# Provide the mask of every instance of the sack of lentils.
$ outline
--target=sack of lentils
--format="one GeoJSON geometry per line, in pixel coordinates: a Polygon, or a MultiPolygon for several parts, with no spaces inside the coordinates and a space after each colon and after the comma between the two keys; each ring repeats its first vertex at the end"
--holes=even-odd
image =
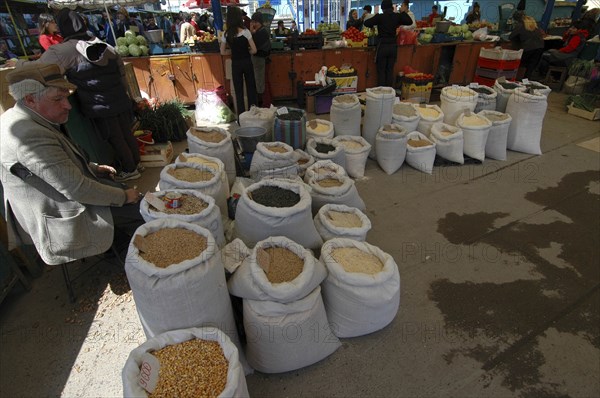
{"type": "Polygon", "coordinates": [[[236,211],[235,230],[237,236],[248,246],[252,247],[258,242],[271,236],[285,236],[307,248],[316,249],[322,245],[322,241],[314,225],[311,210],[311,197],[304,184],[278,179],[265,179],[249,186],[244,191],[239,199],[236,211]]]}
{"type": "Polygon", "coordinates": [[[315,226],[324,241],[336,238],[347,238],[362,241],[366,240],[366,236],[371,227],[371,223],[367,216],[359,209],[350,207],[345,205],[333,204],[327,204],[320,208],[314,220],[315,226]]]}
{"type": "Polygon", "coordinates": [[[249,397],[243,368],[240,362],[240,354],[237,348],[226,334],[217,328],[209,327],[173,330],[163,333],[148,340],[131,352],[122,371],[123,397],[135,397],[166,396],[182,398],[211,397],[249,397]]]}
{"type": "Polygon", "coordinates": [[[341,146],[345,155],[345,169],[350,176],[354,178],[360,178],[364,177],[365,168],[368,157],[371,150],[371,145],[363,138],[359,136],[346,136],[342,135],[334,138],[334,142],[341,146]]]}
{"type": "Polygon", "coordinates": [[[332,139],[326,138],[310,138],[307,143],[306,148],[306,152],[312,156],[316,161],[323,160],[330,160],[344,168],[345,168],[345,154],[342,147],[332,139]]]}
{"type": "Polygon", "coordinates": [[[206,194],[214,198],[216,203],[219,207],[222,214],[227,214],[227,188],[223,185],[220,173],[215,171],[209,166],[202,164],[189,162],[185,163],[169,164],[162,169],[160,174],[159,187],[160,190],[176,189],[193,189],[206,194]]]}
{"type": "Polygon", "coordinates": [[[236,175],[235,156],[231,134],[227,131],[223,129],[215,127],[193,127],[188,130],[187,134],[188,146],[190,153],[197,153],[220,159],[223,162],[228,178],[230,188],[235,180],[236,175]]]}
{"type": "Polygon", "coordinates": [[[222,248],[225,244],[225,239],[223,225],[219,208],[216,204],[214,198],[195,190],[175,189],[173,190],[153,192],[153,195],[160,200],[156,207],[147,200],[146,198],[140,202],[140,212],[144,220],[147,222],[157,219],[165,219],[163,218],[175,219],[198,225],[207,229],[211,232],[216,241],[217,245],[222,248]],[[178,195],[178,204],[175,208],[165,195],[168,193],[178,195]]]}
{"type": "Polygon", "coordinates": [[[250,174],[254,179],[259,180],[265,176],[280,176],[285,177],[290,176],[294,176],[298,174],[297,159],[298,155],[292,147],[282,142],[271,142],[265,143],[259,142],[253,155],[250,167],[250,174]]]}
{"type": "Polygon", "coordinates": [[[230,186],[226,170],[223,162],[218,158],[201,154],[195,153],[182,153],[176,158],[175,162],[176,164],[183,163],[196,163],[205,165],[209,167],[215,171],[220,173],[222,182],[225,189],[227,199],[230,195],[230,186]]]}
{"type": "Polygon", "coordinates": [[[366,207],[357,190],[354,182],[351,178],[344,176],[333,175],[331,176],[319,176],[311,179],[307,182],[311,189],[312,205],[312,211],[314,215],[325,205],[330,203],[337,204],[343,204],[350,207],[355,207],[365,212],[366,207]]]}
{"type": "Polygon", "coordinates": [[[420,171],[430,174],[432,174],[433,166],[436,154],[436,144],[428,139],[425,135],[417,131],[408,134],[406,160],[407,164],[420,171]]]}
{"type": "Polygon", "coordinates": [[[402,126],[395,124],[381,126],[376,137],[375,148],[377,155],[377,161],[380,167],[389,175],[393,174],[395,172],[401,167],[405,160],[406,154],[407,130],[402,126]]]}
{"type": "Polygon", "coordinates": [[[348,176],[344,168],[335,163],[330,160],[321,160],[315,162],[307,168],[305,173],[304,180],[307,184],[310,179],[315,177],[324,175],[325,176],[337,175],[340,176],[348,176]]]}
{"type": "Polygon", "coordinates": [[[333,332],[339,337],[353,337],[368,334],[381,329],[390,323],[396,316],[400,301],[400,277],[397,265],[392,257],[378,248],[365,242],[342,238],[337,238],[327,241],[323,246],[321,252],[321,261],[325,264],[328,271],[328,275],[322,286],[325,305],[329,321],[334,325],[333,332]]]}
{"type": "Polygon", "coordinates": [[[167,331],[178,329],[216,325],[223,329],[239,349],[240,347],[230,299],[226,284],[222,260],[217,245],[210,231],[200,226],[173,219],[164,218],[151,221],[138,228],[130,244],[126,260],[125,270],[133,295],[138,314],[146,336],[151,338],[167,331]]]}
{"type": "Polygon", "coordinates": [[[295,151],[298,156],[297,157],[298,170],[298,174],[302,179],[304,176],[306,171],[311,165],[315,163],[315,158],[310,155],[304,151],[300,149],[296,149],[295,151]]]}
{"type": "Polygon", "coordinates": [[[338,349],[341,345],[337,337],[333,334],[328,321],[321,293],[321,289],[318,285],[312,292],[302,299],[288,303],[283,303],[272,301],[243,300],[243,322],[247,340],[246,353],[250,365],[255,369],[264,373],[280,373],[290,371],[311,365],[326,358],[338,349]],[[318,334],[314,328],[318,326],[318,334]]]}
{"type": "Polygon", "coordinates": [[[306,114],[304,110],[292,108],[285,108],[288,112],[282,112],[283,108],[279,108],[275,116],[273,131],[273,140],[284,142],[289,145],[294,149],[301,149],[305,147],[306,139],[306,114]]]}

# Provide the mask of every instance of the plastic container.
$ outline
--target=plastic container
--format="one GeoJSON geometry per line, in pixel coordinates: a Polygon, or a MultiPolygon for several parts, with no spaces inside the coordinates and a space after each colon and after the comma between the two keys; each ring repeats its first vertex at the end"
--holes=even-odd
{"type": "Polygon", "coordinates": [[[520,65],[520,59],[514,60],[500,60],[490,59],[482,57],[479,57],[477,66],[483,68],[501,70],[517,70],[520,65]]]}
{"type": "Polygon", "coordinates": [[[506,61],[515,60],[520,60],[522,56],[523,50],[511,50],[503,49],[499,47],[496,47],[492,49],[481,48],[479,56],[485,58],[495,60],[508,60],[506,61]]]}

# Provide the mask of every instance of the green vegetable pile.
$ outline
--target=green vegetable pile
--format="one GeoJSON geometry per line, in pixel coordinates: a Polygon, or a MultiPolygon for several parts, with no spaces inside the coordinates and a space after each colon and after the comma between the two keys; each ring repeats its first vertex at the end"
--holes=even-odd
{"type": "Polygon", "coordinates": [[[600,95],[588,94],[582,94],[578,95],[570,96],[567,98],[566,105],[571,105],[576,108],[582,109],[587,111],[592,112],[597,108],[600,108],[600,95]]]}
{"type": "Polygon", "coordinates": [[[115,47],[117,52],[123,57],[132,56],[145,56],[149,54],[149,50],[147,41],[145,37],[141,35],[136,36],[134,32],[126,31],[125,33],[125,37],[121,37],[117,38],[117,42],[115,47]]]}
{"type": "Polygon", "coordinates": [[[154,108],[149,107],[138,112],[138,117],[140,125],[137,129],[145,130],[149,130],[153,132],[153,137],[156,142],[180,141],[186,137],[186,132],[188,128],[185,118],[190,113],[178,99],[157,104],[154,108]]]}

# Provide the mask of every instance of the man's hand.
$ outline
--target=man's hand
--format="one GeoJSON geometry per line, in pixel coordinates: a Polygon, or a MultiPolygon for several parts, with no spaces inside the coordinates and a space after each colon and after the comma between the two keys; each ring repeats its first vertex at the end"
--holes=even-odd
{"type": "Polygon", "coordinates": [[[134,203],[138,203],[143,197],[142,193],[136,189],[129,188],[131,189],[125,189],[126,197],[126,204],[134,203]]]}
{"type": "Polygon", "coordinates": [[[104,165],[98,165],[96,169],[96,174],[100,177],[105,177],[110,178],[114,180],[116,173],[116,168],[115,170],[112,166],[104,165]]]}

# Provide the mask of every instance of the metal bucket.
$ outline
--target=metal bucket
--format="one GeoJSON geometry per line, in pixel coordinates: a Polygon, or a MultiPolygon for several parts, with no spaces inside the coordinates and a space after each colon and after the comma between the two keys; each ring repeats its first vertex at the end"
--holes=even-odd
{"type": "Polygon", "coordinates": [[[263,142],[265,138],[267,132],[265,128],[261,127],[241,127],[234,132],[235,136],[240,148],[245,153],[252,153],[256,150],[256,146],[259,142],[263,142]]]}
{"type": "Polygon", "coordinates": [[[143,33],[149,43],[163,43],[164,41],[164,32],[161,28],[157,30],[153,30],[145,31],[143,33]]]}

